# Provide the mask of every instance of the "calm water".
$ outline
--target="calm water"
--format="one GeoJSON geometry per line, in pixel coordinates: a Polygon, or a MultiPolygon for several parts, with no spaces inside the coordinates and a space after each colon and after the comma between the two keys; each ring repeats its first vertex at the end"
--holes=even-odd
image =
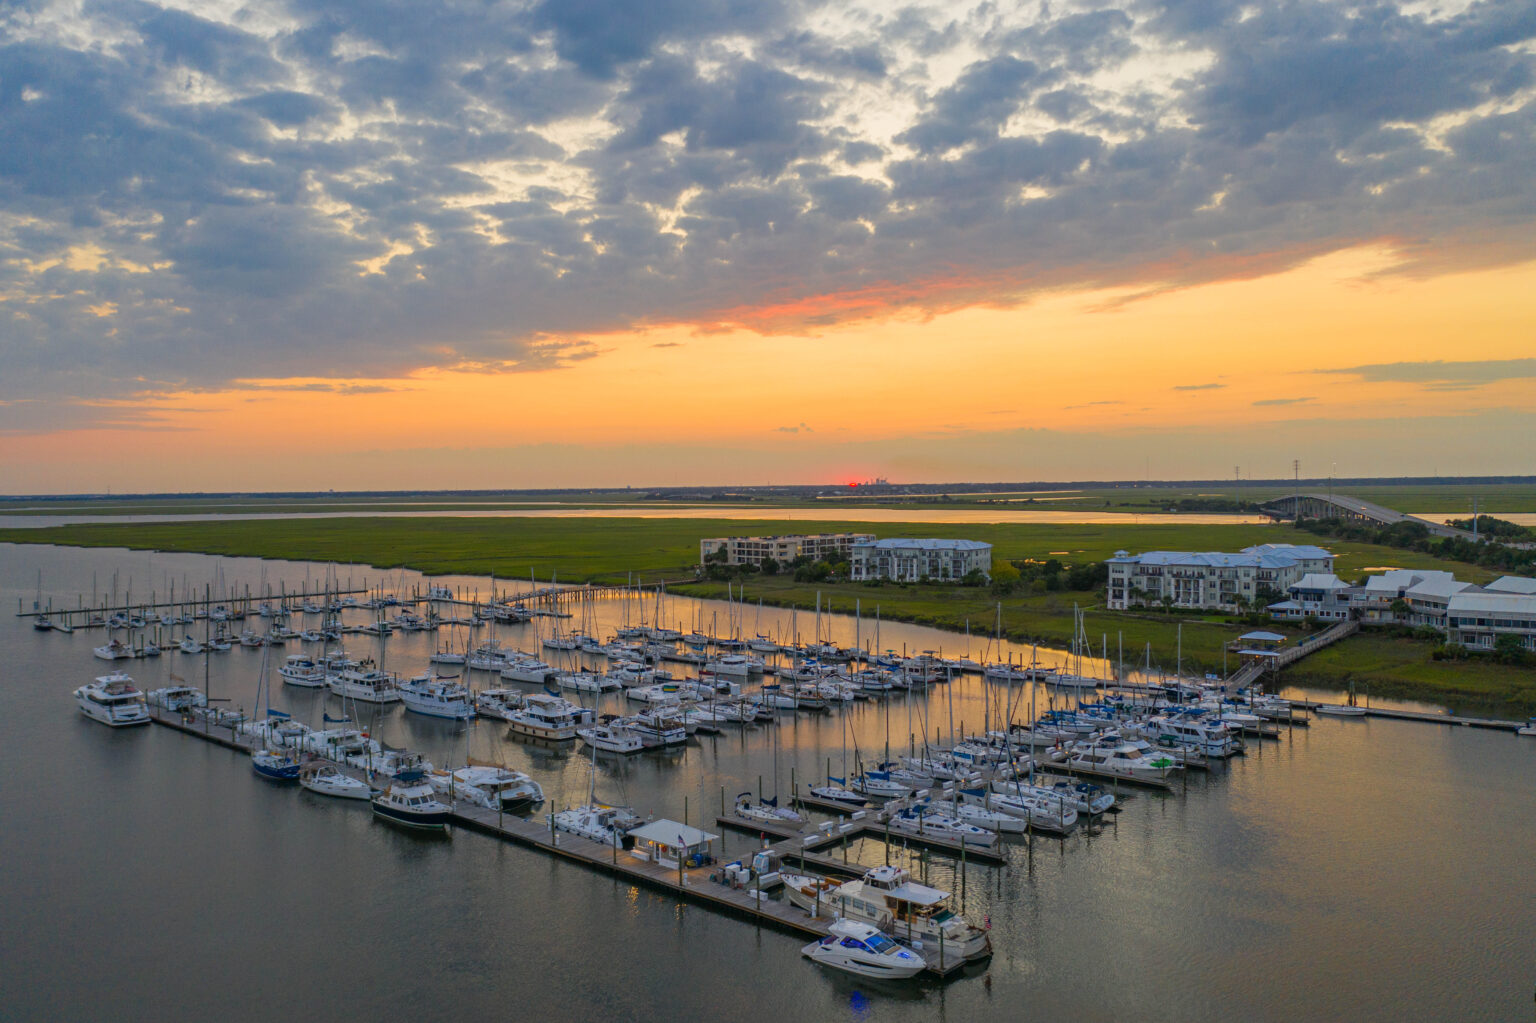
{"type": "MultiPolygon", "coordinates": [[[[1320,721],[1171,795],[1135,795],[1112,825],[1011,850],[1006,868],[931,862],[930,881],[963,894],[966,913],[993,923],[994,959],[972,977],[887,990],[830,975],[799,958],[800,940],[690,906],[468,832],[437,842],[374,824],[366,809],[260,783],[241,756],[155,726],[117,733],[80,717],[67,693],[107,667],[89,653],[100,633],[39,634],[8,612],[32,597],[39,568],[54,594],[88,592],[118,572],[119,584],[213,579],[299,583],[319,569],[273,562],[0,545],[0,707],[9,766],[0,779],[8,826],[0,830],[3,1016],[16,1019],[319,1018],[674,1018],[822,1020],[1016,1019],[1035,1014],[1079,1020],[1528,1019],[1536,970],[1536,891],[1529,860],[1536,843],[1536,742],[1499,733],[1382,721],[1320,721]]],[[[978,725],[1001,691],[973,679],[912,697],[705,738],[676,754],[597,763],[598,794],[652,813],[713,825],[721,795],[773,784],[776,747],[780,789],[841,765],[845,727],[867,757],[906,744],[911,733],[978,725]]],[[[397,706],[370,723],[384,740],[425,749],[437,762],[496,756],[538,778],[555,808],[584,800],[592,776],[589,758],[521,746],[488,721],[464,726],[407,715],[397,706]]],[[[250,708],[262,653],[238,648],[210,660],[212,693],[250,708]]],[[[380,652],[394,670],[417,671],[441,637],[417,634],[380,641],[348,636],[351,653],[380,652]]],[[[203,658],[122,662],[147,689],[176,673],[200,681],[203,658]]],[[[963,651],[964,637],[884,625],[883,644],[963,651]]],[[[308,721],[340,705],[319,694],[279,687],[276,703],[308,721]]],[[[725,619],[724,604],[667,603],[672,620],[725,619]]],[[[850,853],[867,863],[884,861],[883,845],[864,841],[850,853]]],[[[532,629],[502,630],[503,641],[532,648],[532,629]]],[[[746,853],[747,840],[726,834],[726,855],[746,853]]],[[[836,638],[852,639],[852,620],[840,620],[836,638]]]]}

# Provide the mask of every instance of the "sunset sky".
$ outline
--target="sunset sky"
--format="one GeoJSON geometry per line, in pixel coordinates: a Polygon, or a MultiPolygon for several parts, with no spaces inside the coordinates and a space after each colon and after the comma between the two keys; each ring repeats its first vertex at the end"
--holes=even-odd
{"type": "Polygon", "coordinates": [[[1286,476],[1295,457],[1309,475],[1536,473],[1536,8],[1527,0],[1465,4],[1241,3],[838,4],[731,0],[154,4],[137,0],[42,1],[0,7],[0,492],[468,488],[709,483],[1213,478],[1286,476]]]}

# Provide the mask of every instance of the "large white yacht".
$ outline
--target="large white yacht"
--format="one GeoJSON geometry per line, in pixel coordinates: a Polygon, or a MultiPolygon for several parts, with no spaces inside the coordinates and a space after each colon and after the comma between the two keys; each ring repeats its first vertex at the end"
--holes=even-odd
{"type": "Polygon", "coordinates": [[[526,737],[554,741],[574,740],[580,727],[593,721],[593,712],[560,697],[541,693],[525,695],[523,708],[512,711],[508,718],[512,732],[526,737]]]}
{"type": "Polygon", "coordinates": [[[630,830],[643,824],[643,820],[626,807],[615,807],[595,803],[585,806],[564,810],[550,815],[555,830],[566,832],[615,848],[628,848],[633,842],[627,835],[630,830]]]}
{"type": "Polygon", "coordinates": [[[514,812],[544,801],[544,794],[540,785],[524,773],[497,766],[478,765],[473,764],[450,771],[432,771],[427,774],[427,781],[438,795],[492,809],[514,812]]]}
{"type": "Polygon", "coordinates": [[[942,936],[947,953],[970,959],[980,959],[991,953],[988,932],[971,925],[949,907],[950,893],[914,882],[906,869],[894,866],[878,866],[867,871],[862,879],[845,882],[825,899],[842,918],[872,924],[902,941],[937,948],[942,936]]]}
{"type": "Polygon", "coordinates": [[[411,679],[398,687],[398,694],[407,711],[425,715],[460,720],[467,720],[474,717],[476,712],[468,689],[453,677],[436,677],[430,672],[411,679]]]}
{"type": "Polygon", "coordinates": [[[339,696],[365,702],[382,703],[400,702],[401,695],[394,677],[379,670],[360,666],[343,670],[326,676],[326,683],[331,692],[339,696]]]}
{"type": "Polygon", "coordinates": [[[578,729],[578,735],[587,745],[599,751],[625,754],[639,752],[644,749],[646,744],[638,732],[622,724],[614,723],[602,723],[578,729]]]}
{"type": "Polygon", "coordinates": [[[73,692],[80,711],[92,719],[113,727],[147,724],[151,721],[148,710],[131,678],[122,672],[96,678],[94,682],[81,686],[73,692]]]}
{"type": "Polygon", "coordinates": [[[869,924],[843,919],[834,921],[826,936],[803,947],[802,955],[819,964],[861,976],[871,978],[904,979],[912,977],[927,967],[920,955],[901,946],[869,924]]]}

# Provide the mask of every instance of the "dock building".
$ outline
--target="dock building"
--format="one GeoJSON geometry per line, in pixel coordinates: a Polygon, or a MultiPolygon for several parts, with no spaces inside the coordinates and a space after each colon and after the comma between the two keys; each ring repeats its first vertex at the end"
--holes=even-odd
{"type": "Polygon", "coordinates": [[[1154,551],[1133,555],[1121,550],[1108,560],[1107,608],[1119,611],[1138,606],[1156,606],[1168,600],[1174,607],[1192,609],[1236,610],[1242,605],[1262,600],[1268,594],[1279,595],[1309,573],[1332,573],[1334,557],[1328,550],[1310,545],[1264,544],[1233,553],[1209,552],[1154,551]]]}
{"type": "Polygon", "coordinates": [[[781,563],[791,562],[803,556],[808,556],[816,560],[850,560],[852,547],[856,544],[875,541],[874,533],[840,533],[708,538],[700,540],[700,562],[705,562],[720,549],[726,551],[726,564],[733,565],[749,564],[756,565],[769,558],[781,563]]]}
{"type": "Polygon", "coordinates": [[[855,544],[852,549],[849,577],[853,580],[888,580],[915,582],[923,579],[952,581],[961,579],[975,570],[991,579],[992,545],[978,541],[955,539],[918,539],[896,538],[877,540],[871,537],[868,541],[855,544]]]}

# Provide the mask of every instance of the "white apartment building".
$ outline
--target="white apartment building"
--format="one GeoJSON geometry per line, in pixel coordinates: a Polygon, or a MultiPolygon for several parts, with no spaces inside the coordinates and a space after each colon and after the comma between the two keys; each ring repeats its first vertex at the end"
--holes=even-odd
{"type": "Polygon", "coordinates": [[[979,571],[990,578],[992,545],[978,541],[943,539],[893,539],[871,540],[855,544],[852,550],[850,575],[853,580],[887,579],[912,583],[925,578],[933,580],[958,580],[973,571],[979,571]]]}
{"type": "Polygon", "coordinates": [[[1161,605],[1166,598],[1178,608],[1236,610],[1241,603],[1257,600],[1266,592],[1282,593],[1308,573],[1331,573],[1335,557],[1327,550],[1311,545],[1263,544],[1236,553],[1157,551],[1134,555],[1121,551],[1105,562],[1108,570],[1107,607],[1112,610],[1161,605]]]}
{"type": "Polygon", "coordinates": [[[875,541],[874,533],[844,533],[840,534],[785,535],[742,537],[708,538],[700,540],[700,562],[704,563],[709,556],[722,549],[727,551],[727,564],[734,565],[746,564],[759,565],[766,557],[782,563],[790,562],[802,556],[809,556],[817,560],[849,560],[853,544],[875,541]]]}
{"type": "Polygon", "coordinates": [[[1492,650],[1501,634],[1514,634],[1526,649],[1536,651],[1536,580],[1507,576],[1481,587],[1456,579],[1447,571],[1396,569],[1369,576],[1363,586],[1351,586],[1331,574],[1309,574],[1288,587],[1289,599],[1268,606],[1271,616],[1278,619],[1300,620],[1311,617],[1326,621],[1353,618],[1365,624],[1400,625],[1435,628],[1445,634],[1448,641],[1476,649],[1492,650]]]}

